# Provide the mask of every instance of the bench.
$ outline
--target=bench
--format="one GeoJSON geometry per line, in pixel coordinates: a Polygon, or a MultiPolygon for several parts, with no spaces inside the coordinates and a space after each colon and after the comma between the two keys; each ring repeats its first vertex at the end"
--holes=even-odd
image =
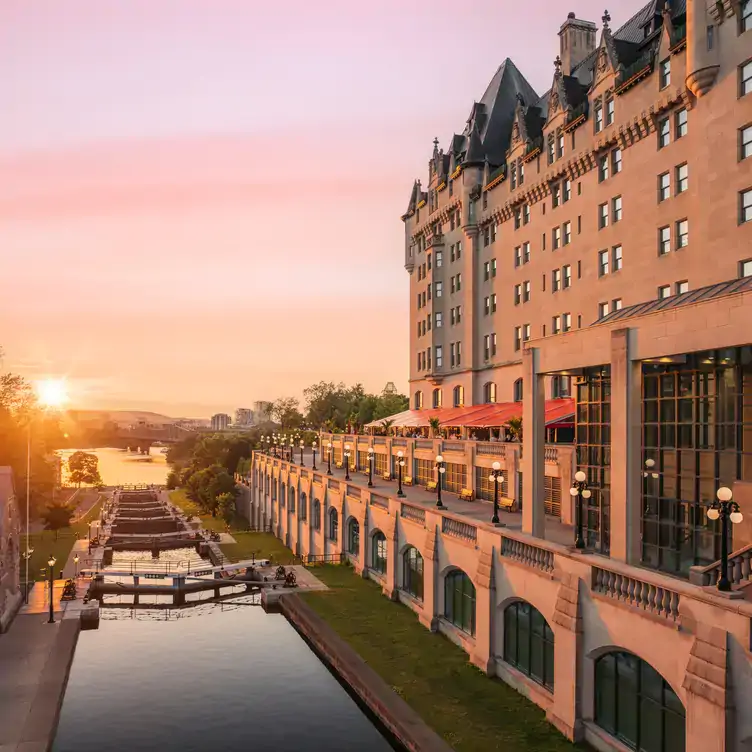
{"type": "Polygon", "coordinates": [[[514,507],[515,501],[512,499],[504,497],[500,497],[498,501],[498,505],[502,508],[510,510],[514,507]]]}
{"type": "Polygon", "coordinates": [[[410,486],[414,485],[413,484],[413,478],[410,476],[408,476],[403,478],[403,485],[410,486]]]}
{"type": "Polygon", "coordinates": [[[462,488],[459,495],[460,500],[468,501],[472,501],[474,497],[474,492],[470,489],[466,488],[462,488]]]}
{"type": "Polygon", "coordinates": [[[387,472],[382,475],[382,478],[389,481],[393,479],[392,478],[391,474],[387,472]]]}
{"type": "Polygon", "coordinates": [[[335,462],[335,467],[338,469],[342,469],[343,467],[343,463],[341,462],[335,462]]]}
{"type": "Polygon", "coordinates": [[[437,482],[435,481],[429,481],[426,486],[426,490],[430,492],[438,490],[437,489],[437,482]]]}

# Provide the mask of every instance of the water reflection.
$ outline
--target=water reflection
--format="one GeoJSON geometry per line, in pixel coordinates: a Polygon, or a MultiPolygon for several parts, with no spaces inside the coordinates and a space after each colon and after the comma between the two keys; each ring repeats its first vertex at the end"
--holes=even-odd
{"type": "Polygon", "coordinates": [[[101,629],[81,633],[64,701],[57,738],[53,748],[55,752],[118,752],[122,750],[151,750],[192,752],[202,750],[252,750],[282,752],[306,750],[377,752],[393,749],[281,614],[267,614],[260,608],[244,604],[245,596],[232,609],[224,604],[207,604],[195,607],[198,618],[167,619],[162,611],[125,611],[103,608],[101,629]]]}
{"type": "MultiPolygon", "coordinates": [[[[109,448],[85,449],[81,451],[97,455],[99,462],[99,471],[105,485],[153,484],[158,485],[164,485],[169,471],[165,456],[160,447],[151,447],[150,454],[146,456],[124,450],[109,448]]],[[[56,453],[63,459],[63,481],[67,483],[67,459],[76,449],[60,450],[56,453]]]]}

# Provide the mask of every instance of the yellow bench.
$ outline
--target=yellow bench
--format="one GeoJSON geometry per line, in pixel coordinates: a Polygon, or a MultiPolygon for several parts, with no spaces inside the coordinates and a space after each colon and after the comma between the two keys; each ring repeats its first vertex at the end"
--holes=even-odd
{"type": "Polygon", "coordinates": [[[466,488],[462,488],[459,496],[459,500],[472,501],[474,497],[474,492],[470,489],[466,488]]]}
{"type": "Polygon", "coordinates": [[[408,476],[403,478],[403,485],[410,486],[414,485],[413,484],[413,478],[410,476],[408,476]]]}
{"type": "Polygon", "coordinates": [[[426,490],[429,491],[436,491],[437,489],[437,482],[435,481],[429,481],[426,486],[426,490]]]}
{"type": "Polygon", "coordinates": [[[385,480],[390,480],[392,479],[391,474],[387,472],[388,473],[384,473],[382,477],[385,480]]]}
{"type": "Polygon", "coordinates": [[[343,467],[343,463],[341,462],[335,462],[335,467],[338,469],[342,469],[343,467]]]}
{"type": "Polygon", "coordinates": [[[503,508],[508,510],[512,508],[515,503],[513,499],[508,498],[504,497],[500,497],[498,501],[498,505],[503,508]]]}

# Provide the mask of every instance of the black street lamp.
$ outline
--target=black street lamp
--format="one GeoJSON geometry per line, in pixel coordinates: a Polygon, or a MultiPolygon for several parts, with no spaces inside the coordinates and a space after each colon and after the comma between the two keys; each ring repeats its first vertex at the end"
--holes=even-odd
{"type": "Polygon", "coordinates": [[[503,480],[503,476],[501,472],[501,466],[499,462],[495,461],[492,466],[492,470],[489,476],[489,480],[494,486],[493,514],[492,523],[496,525],[500,524],[498,509],[498,501],[499,487],[503,480]]]}
{"type": "Polygon", "coordinates": [[[368,479],[368,487],[373,487],[373,477],[374,461],[375,459],[373,447],[368,447],[368,472],[369,470],[368,479]]]}
{"type": "Polygon", "coordinates": [[[575,473],[573,485],[570,489],[570,496],[577,497],[576,516],[576,532],[575,549],[585,549],[585,544],[583,534],[583,508],[582,510],[583,499],[591,499],[592,493],[587,486],[587,478],[586,473],[580,470],[575,473]]]}
{"type": "Polygon", "coordinates": [[[75,577],[77,580],[78,574],[78,569],[79,557],[77,554],[74,557],[75,573],[75,577]]]}
{"type": "Polygon", "coordinates": [[[300,451],[300,466],[303,467],[305,466],[304,463],[303,448],[304,450],[304,441],[301,439],[299,443],[300,451]]]}
{"type": "Polygon", "coordinates": [[[445,463],[442,455],[437,455],[435,460],[438,477],[437,480],[437,491],[438,497],[436,506],[441,509],[445,508],[442,502],[442,494],[441,496],[442,488],[443,476],[445,472],[445,463]]]}
{"type": "Polygon", "coordinates": [[[401,498],[405,497],[402,487],[402,481],[403,467],[405,466],[404,455],[403,451],[399,450],[397,454],[398,478],[398,489],[397,496],[401,498]]]}
{"type": "Polygon", "coordinates": [[[333,449],[331,440],[327,444],[327,461],[328,465],[327,472],[328,475],[332,475],[331,464],[332,453],[333,449]]]}
{"type": "Polygon", "coordinates": [[[344,448],[343,456],[346,473],[345,476],[345,480],[348,481],[350,480],[349,469],[350,445],[345,443],[344,448]]]}
{"type": "Polygon", "coordinates": [[[708,520],[721,520],[721,560],[720,571],[717,586],[718,591],[725,592],[731,591],[731,583],[728,576],[728,533],[729,529],[728,522],[735,524],[742,522],[743,516],[737,503],[732,500],[732,491],[727,487],[720,487],[717,492],[717,500],[713,501],[707,512],[708,520]]]}
{"type": "Polygon", "coordinates": [[[48,623],[51,624],[55,623],[54,614],[54,567],[56,563],[56,560],[54,556],[50,556],[48,560],[49,580],[49,614],[48,623]]]}
{"type": "Polygon", "coordinates": [[[313,471],[316,471],[316,457],[317,441],[314,439],[312,442],[312,454],[313,458],[312,467],[313,471]]]}

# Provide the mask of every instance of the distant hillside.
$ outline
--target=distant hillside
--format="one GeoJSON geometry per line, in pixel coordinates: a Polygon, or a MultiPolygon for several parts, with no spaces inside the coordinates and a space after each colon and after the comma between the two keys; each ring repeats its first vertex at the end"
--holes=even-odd
{"type": "Polygon", "coordinates": [[[143,422],[154,425],[174,423],[177,419],[153,412],[145,411],[114,410],[110,411],[94,410],[69,410],[66,415],[73,423],[90,424],[104,424],[109,421],[124,426],[134,425],[143,422]]]}

